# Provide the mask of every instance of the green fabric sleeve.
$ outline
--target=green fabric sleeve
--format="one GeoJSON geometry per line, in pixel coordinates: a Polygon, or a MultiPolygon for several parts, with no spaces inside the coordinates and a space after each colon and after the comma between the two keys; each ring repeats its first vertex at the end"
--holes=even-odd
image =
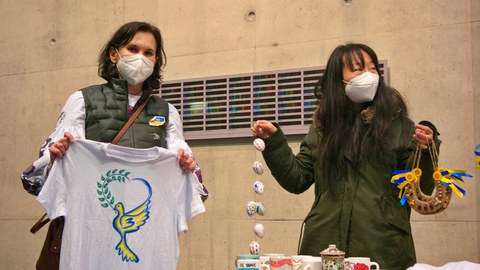
{"type": "Polygon", "coordinates": [[[299,194],[305,191],[314,183],[313,160],[312,146],[313,141],[309,137],[313,136],[310,131],[301,144],[299,153],[296,156],[288,145],[286,137],[280,127],[275,123],[278,130],[269,137],[264,139],[266,145],[265,149],[262,153],[266,163],[272,174],[279,184],[286,190],[292,193],[299,194]]]}

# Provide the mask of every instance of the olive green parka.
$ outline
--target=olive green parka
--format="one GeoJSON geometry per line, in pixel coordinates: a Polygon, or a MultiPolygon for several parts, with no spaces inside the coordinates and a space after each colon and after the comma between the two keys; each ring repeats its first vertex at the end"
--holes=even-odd
{"type": "MultiPolygon", "coordinates": [[[[294,155],[282,131],[275,123],[279,130],[265,139],[266,147],[263,156],[272,174],[281,186],[291,193],[300,194],[315,185],[315,200],[310,211],[304,221],[304,231],[299,250],[299,254],[318,256],[321,251],[327,248],[329,244],[335,244],[340,249],[346,252],[346,257],[369,257],[380,265],[381,269],[405,269],[416,263],[415,253],[410,224],[410,216],[411,210],[408,204],[402,205],[398,197],[400,189],[390,182],[393,171],[399,169],[411,169],[412,159],[417,143],[412,139],[410,147],[400,147],[401,122],[398,118],[393,120],[386,134],[387,149],[380,159],[370,153],[355,166],[351,160],[348,151],[345,155],[347,166],[344,178],[336,182],[332,188],[326,188],[320,167],[318,148],[322,139],[313,124],[301,144],[299,153],[294,155]]],[[[428,151],[423,151],[420,166],[422,171],[421,188],[425,194],[431,194],[434,188],[432,162],[428,151]]],[[[434,132],[435,144],[439,147],[436,130],[428,121],[423,124],[431,127],[434,132]]],[[[409,134],[413,135],[415,127],[412,121],[408,120],[409,134]]],[[[367,132],[366,136],[372,136],[367,132]]]]}

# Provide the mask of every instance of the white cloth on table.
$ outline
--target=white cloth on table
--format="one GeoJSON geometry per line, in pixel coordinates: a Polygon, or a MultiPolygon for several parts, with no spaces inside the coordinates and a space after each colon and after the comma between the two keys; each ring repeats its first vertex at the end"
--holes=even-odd
{"type": "Polygon", "coordinates": [[[474,263],[467,261],[462,261],[458,262],[450,262],[442,266],[438,267],[433,266],[428,264],[418,263],[413,266],[408,268],[407,270],[480,270],[480,264],[474,263]]]}

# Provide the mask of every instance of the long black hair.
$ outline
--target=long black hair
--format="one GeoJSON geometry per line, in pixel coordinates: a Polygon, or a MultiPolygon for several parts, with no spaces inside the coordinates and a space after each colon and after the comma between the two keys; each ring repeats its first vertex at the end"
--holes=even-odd
{"type": "Polygon", "coordinates": [[[380,77],[377,91],[373,101],[362,104],[362,112],[354,111],[352,103],[345,94],[345,86],[343,82],[343,66],[353,71],[354,63],[358,63],[363,70],[366,64],[362,52],[367,53],[371,58],[376,70],[380,71],[377,55],[371,48],[363,44],[347,44],[338,46],[330,56],[324,73],[315,88],[315,94],[318,100],[318,107],[314,115],[314,123],[321,137],[321,144],[318,150],[320,164],[327,187],[332,187],[332,183],[342,178],[345,174],[347,161],[345,155],[349,156],[353,163],[357,163],[370,156],[380,157],[388,144],[385,136],[394,118],[401,118],[404,134],[401,135],[403,139],[402,147],[407,147],[410,138],[407,132],[408,116],[407,108],[403,99],[398,91],[386,85],[380,73],[380,77]],[[370,115],[367,120],[364,113],[368,111],[370,115]],[[367,132],[371,136],[364,136],[367,132]]]}
{"type": "Polygon", "coordinates": [[[166,63],[166,56],[164,50],[163,40],[159,29],[154,25],[144,22],[138,22],[134,21],[125,24],[118,29],[104,46],[100,53],[98,61],[99,62],[98,69],[98,75],[108,81],[114,78],[119,78],[119,74],[117,69],[110,59],[110,49],[119,49],[120,47],[129,43],[137,32],[145,32],[150,33],[154,36],[156,43],[156,56],[158,60],[156,61],[153,72],[145,81],[145,85],[154,89],[156,89],[160,87],[162,76],[161,72],[166,63]]]}

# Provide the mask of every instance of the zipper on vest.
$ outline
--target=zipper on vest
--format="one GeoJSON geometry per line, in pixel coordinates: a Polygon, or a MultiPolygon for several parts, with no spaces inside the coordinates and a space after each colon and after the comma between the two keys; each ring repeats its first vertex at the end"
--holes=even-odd
{"type": "Polygon", "coordinates": [[[136,148],[135,143],[135,138],[133,128],[134,123],[131,124],[133,125],[129,127],[129,131],[130,137],[132,148],[136,148]]]}
{"type": "MultiPolygon", "coordinates": [[[[134,124],[135,120],[131,125],[128,130],[130,137],[131,146],[132,148],[136,148],[135,145],[135,138],[134,134],[133,127],[135,123],[134,124]]],[[[132,108],[129,104],[128,108],[128,112],[129,118],[130,119],[133,113],[133,106],[132,108]]]]}

